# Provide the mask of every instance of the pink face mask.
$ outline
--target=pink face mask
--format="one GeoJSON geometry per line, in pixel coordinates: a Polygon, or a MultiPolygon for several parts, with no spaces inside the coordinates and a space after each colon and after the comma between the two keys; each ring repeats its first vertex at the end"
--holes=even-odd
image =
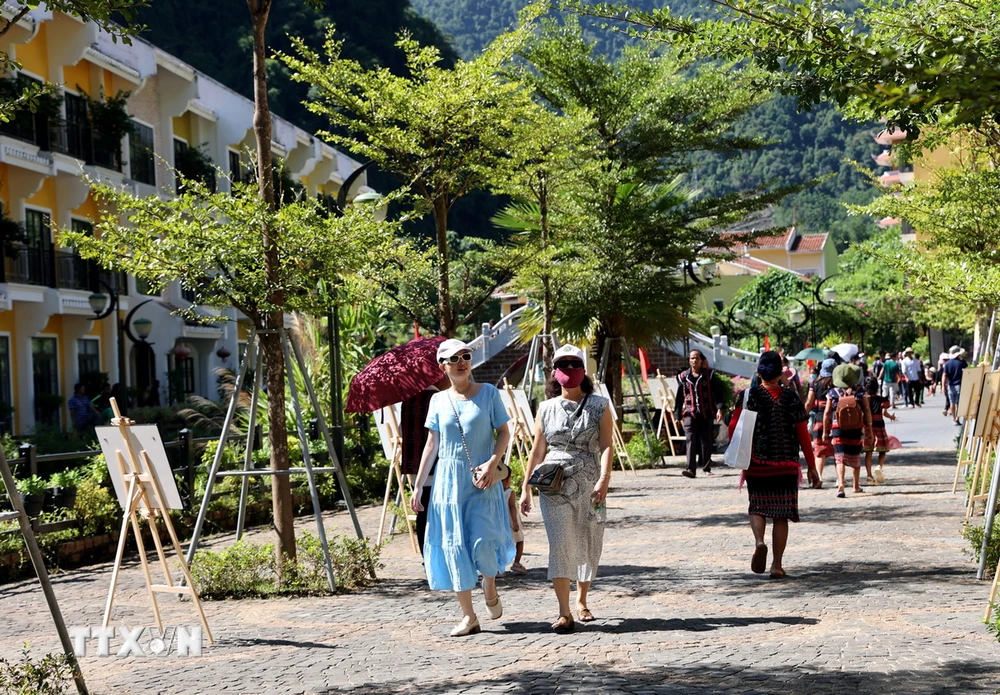
{"type": "Polygon", "coordinates": [[[562,387],[569,388],[575,388],[580,386],[586,375],[586,370],[582,368],[565,370],[556,368],[554,371],[555,379],[562,387]]]}

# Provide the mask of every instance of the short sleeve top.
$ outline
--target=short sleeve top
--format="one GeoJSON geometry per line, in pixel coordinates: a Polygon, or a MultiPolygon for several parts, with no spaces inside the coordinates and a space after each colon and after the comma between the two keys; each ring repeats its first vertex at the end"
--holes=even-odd
{"type": "Polygon", "coordinates": [[[467,460],[455,412],[459,414],[473,465],[479,465],[492,456],[494,447],[494,430],[506,424],[509,419],[497,388],[490,384],[483,384],[476,395],[468,399],[455,398],[448,390],[437,393],[432,397],[425,425],[428,429],[439,433],[439,460],[467,460]]]}
{"type": "MultiPolygon", "coordinates": [[[[768,463],[798,462],[799,454],[799,441],[796,429],[798,423],[806,421],[808,417],[802,402],[793,390],[785,387],[781,388],[776,397],[761,386],[750,387],[748,402],[749,409],[758,413],[753,440],[753,460],[768,463]]],[[[737,402],[742,403],[742,391],[737,402]]]]}

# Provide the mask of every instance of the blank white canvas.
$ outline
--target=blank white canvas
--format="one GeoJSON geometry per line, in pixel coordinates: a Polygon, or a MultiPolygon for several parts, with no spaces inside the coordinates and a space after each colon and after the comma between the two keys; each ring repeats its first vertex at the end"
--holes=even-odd
{"type": "Polygon", "coordinates": [[[391,462],[393,458],[393,451],[392,436],[390,430],[390,421],[387,409],[392,406],[395,415],[397,427],[401,421],[401,404],[398,403],[391,406],[387,406],[379,410],[374,413],[380,439],[386,459],[391,462]]]}
{"type": "MultiPolygon", "coordinates": [[[[147,464],[140,458],[142,450],[146,452],[165,498],[167,509],[183,509],[183,504],[158,429],[155,425],[135,425],[125,428],[128,433],[132,450],[144,470],[147,464]]],[[[120,505],[124,510],[127,506],[127,486],[122,476],[116,452],[122,452],[127,471],[133,466],[119,428],[113,426],[95,427],[98,439],[107,464],[111,479],[120,505]]],[[[159,508],[151,483],[143,483],[149,500],[153,508],[159,508]]]]}
{"type": "Polygon", "coordinates": [[[534,417],[527,394],[524,391],[518,390],[513,391],[515,402],[525,422],[530,435],[534,438],[534,417]]]}

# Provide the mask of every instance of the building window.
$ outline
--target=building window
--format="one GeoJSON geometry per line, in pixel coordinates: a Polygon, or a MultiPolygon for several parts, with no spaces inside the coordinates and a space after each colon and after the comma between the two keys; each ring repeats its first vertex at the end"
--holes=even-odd
{"type": "Polygon", "coordinates": [[[12,434],[13,428],[13,402],[11,386],[10,336],[0,336],[0,434],[12,434]]]}
{"type": "Polygon", "coordinates": [[[241,164],[240,153],[235,151],[230,150],[228,154],[229,162],[229,176],[232,183],[241,183],[245,181],[242,176],[243,172],[241,164]]]}
{"type": "Polygon", "coordinates": [[[156,186],[154,148],[154,138],[153,129],[141,123],[132,121],[133,131],[129,136],[130,176],[135,181],[156,186]]]}
{"type": "Polygon", "coordinates": [[[93,149],[92,134],[88,112],[88,103],[85,97],[66,93],[64,99],[66,116],[65,129],[65,152],[88,163],[93,160],[93,149]]]}
{"type": "MultiPolygon", "coordinates": [[[[51,126],[49,116],[42,112],[44,108],[32,113],[30,109],[23,107],[11,114],[12,118],[5,122],[0,124],[0,132],[36,145],[42,150],[50,150],[50,132],[51,126]]],[[[15,79],[15,87],[18,92],[29,85],[42,85],[43,83],[22,73],[17,75],[15,79]]]]}
{"type": "Polygon", "coordinates": [[[59,384],[57,342],[56,338],[32,338],[32,362],[34,393],[34,406],[36,423],[59,427],[61,408],[63,399],[59,394],[59,384]]]}
{"type": "MultiPolygon", "coordinates": [[[[99,340],[92,338],[82,338],[77,340],[77,382],[90,382],[94,380],[95,376],[100,374],[100,345],[99,340]]],[[[97,394],[89,393],[87,394],[92,397],[97,394]]]]}
{"type": "Polygon", "coordinates": [[[26,210],[25,215],[26,247],[24,251],[23,270],[26,277],[19,280],[28,284],[42,285],[54,288],[54,253],[51,230],[51,217],[49,213],[36,210],[26,210]]]}

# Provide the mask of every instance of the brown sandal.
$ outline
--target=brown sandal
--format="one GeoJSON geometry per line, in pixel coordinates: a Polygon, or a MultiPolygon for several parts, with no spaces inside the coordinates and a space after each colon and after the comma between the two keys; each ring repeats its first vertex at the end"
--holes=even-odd
{"type": "Polygon", "coordinates": [[[597,620],[589,608],[585,608],[579,611],[579,620],[582,622],[591,622],[597,620]]]}
{"type": "Polygon", "coordinates": [[[572,633],[575,629],[575,622],[572,617],[560,616],[557,621],[553,623],[551,627],[553,632],[557,634],[565,634],[572,633]]]}
{"type": "Polygon", "coordinates": [[[760,543],[756,545],[751,562],[751,569],[754,573],[759,574],[763,573],[766,569],[766,565],[768,549],[765,543],[760,543]]]}

